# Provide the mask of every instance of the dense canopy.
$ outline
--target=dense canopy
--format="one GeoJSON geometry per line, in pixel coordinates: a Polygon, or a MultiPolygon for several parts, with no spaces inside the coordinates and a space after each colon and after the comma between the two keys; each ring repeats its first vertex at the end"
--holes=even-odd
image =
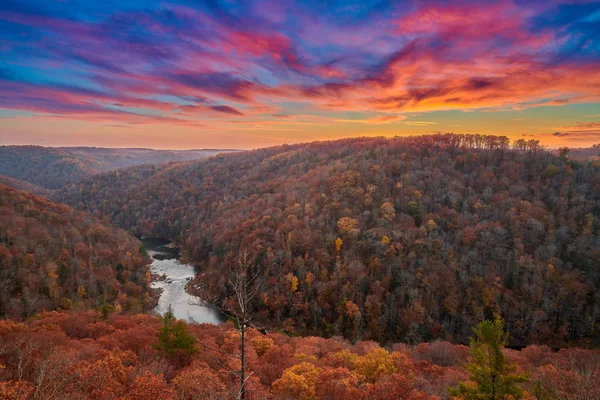
{"type": "MultiPolygon", "coordinates": [[[[198,159],[217,154],[221,150],[200,150],[178,151],[142,149],[119,149],[84,147],[71,147],[55,148],[35,146],[0,146],[0,179],[7,185],[21,188],[24,184],[1,177],[3,175],[34,184],[46,189],[57,189],[92,175],[135,165],[198,159]]],[[[47,194],[34,188],[35,193],[42,195],[47,194]]]]}
{"type": "Polygon", "coordinates": [[[486,316],[502,314],[511,333],[511,344],[566,342],[597,338],[596,326],[600,317],[600,233],[600,165],[596,162],[575,162],[542,150],[536,140],[519,140],[509,147],[508,138],[474,135],[436,135],[406,138],[362,138],[279,147],[214,157],[204,161],[131,168],[118,172],[99,175],[66,188],[57,195],[60,200],[105,217],[136,234],[160,236],[178,241],[188,259],[200,264],[199,282],[211,282],[217,287],[225,287],[229,262],[243,247],[256,255],[265,284],[263,294],[254,306],[263,323],[281,327],[289,332],[340,335],[356,339],[417,342],[439,337],[465,342],[473,326],[486,316]]]}
{"type": "Polygon", "coordinates": [[[59,309],[78,309],[99,308],[138,312],[149,309],[153,303],[146,267],[150,261],[140,242],[122,230],[107,225],[85,213],[0,184],[0,317],[23,318],[41,311],[59,309]]]}

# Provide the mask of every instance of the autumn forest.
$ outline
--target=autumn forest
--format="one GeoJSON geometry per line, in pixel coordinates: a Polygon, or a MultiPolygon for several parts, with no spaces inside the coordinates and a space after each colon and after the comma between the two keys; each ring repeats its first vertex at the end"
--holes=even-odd
{"type": "Polygon", "coordinates": [[[155,152],[139,149],[48,148],[27,146],[0,146],[0,354],[0,399],[416,399],[474,399],[600,400],[600,166],[598,149],[545,149],[538,141],[487,135],[434,134],[391,138],[356,138],[269,147],[248,151],[155,152]],[[225,317],[219,325],[175,318],[173,311],[155,312],[161,292],[154,283],[165,279],[148,267],[158,256],[143,245],[140,238],[161,238],[181,252],[179,263],[194,266],[194,276],[181,288],[225,317]]]}

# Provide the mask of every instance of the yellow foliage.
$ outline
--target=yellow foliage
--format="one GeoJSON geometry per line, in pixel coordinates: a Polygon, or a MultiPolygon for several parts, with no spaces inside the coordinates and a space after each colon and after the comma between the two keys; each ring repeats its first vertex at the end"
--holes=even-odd
{"type": "Polygon", "coordinates": [[[356,359],[360,357],[356,354],[351,352],[348,350],[343,350],[339,352],[338,352],[333,355],[333,357],[336,361],[341,362],[347,367],[352,369],[355,363],[356,359]]]}
{"type": "Polygon", "coordinates": [[[393,356],[388,353],[385,349],[380,348],[374,350],[366,355],[357,357],[354,361],[354,370],[368,382],[374,383],[381,375],[391,374],[396,372],[396,369],[393,356]]]}
{"type": "Polygon", "coordinates": [[[338,220],[337,224],[339,231],[342,235],[353,239],[357,238],[360,232],[359,225],[359,220],[353,218],[347,217],[343,217],[338,220]]]}
{"type": "Polygon", "coordinates": [[[382,204],[380,208],[383,218],[389,221],[392,221],[395,217],[396,216],[395,209],[393,204],[389,202],[386,202],[382,204]]]}
{"type": "Polygon", "coordinates": [[[275,343],[273,340],[265,336],[257,336],[257,337],[252,338],[251,343],[255,350],[258,356],[259,357],[260,357],[266,353],[275,343]]]}
{"type": "Polygon", "coordinates": [[[397,373],[397,365],[403,364],[402,360],[399,360],[400,356],[398,353],[389,354],[385,349],[377,348],[363,356],[358,355],[347,350],[343,350],[334,354],[334,359],[341,363],[361,377],[362,381],[373,383],[382,375],[397,373]]]}
{"type": "Polygon", "coordinates": [[[383,236],[381,240],[381,243],[386,246],[390,244],[390,240],[388,236],[383,236]]]}
{"type": "Polygon", "coordinates": [[[312,364],[305,362],[304,362],[289,368],[284,371],[280,379],[276,380],[272,386],[275,393],[279,394],[283,397],[287,397],[296,398],[304,400],[312,400],[317,398],[315,392],[315,385],[321,370],[312,364]]]}
{"type": "Polygon", "coordinates": [[[299,282],[298,278],[295,276],[293,276],[291,280],[291,286],[290,290],[293,292],[295,292],[297,290],[299,282]]]}
{"type": "Polygon", "coordinates": [[[437,225],[433,219],[429,219],[426,224],[426,229],[430,231],[436,229],[437,227],[437,225]]]}
{"type": "Polygon", "coordinates": [[[336,241],[335,240],[336,250],[339,252],[341,249],[343,243],[342,239],[338,237],[336,241]]]}

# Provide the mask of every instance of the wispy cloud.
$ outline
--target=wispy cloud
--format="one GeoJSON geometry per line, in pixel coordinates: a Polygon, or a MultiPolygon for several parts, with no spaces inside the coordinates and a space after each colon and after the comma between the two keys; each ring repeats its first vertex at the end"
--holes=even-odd
{"type": "Polygon", "coordinates": [[[572,140],[576,141],[587,140],[596,140],[600,141],[600,122],[579,122],[572,125],[568,125],[560,127],[560,131],[555,132],[552,136],[561,137],[567,137],[572,140]]]}
{"type": "Polygon", "coordinates": [[[438,122],[430,121],[405,121],[404,124],[412,126],[425,126],[434,125],[438,124],[438,122]]]}
{"type": "MultiPolygon", "coordinates": [[[[435,121],[406,119],[412,113],[424,114],[440,110],[491,111],[523,110],[533,107],[559,107],[570,104],[600,102],[600,49],[596,42],[598,29],[585,17],[599,12],[599,3],[563,1],[533,2],[502,1],[489,3],[464,0],[453,2],[383,2],[376,6],[349,7],[330,3],[315,6],[314,2],[269,2],[250,0],[233,5],[229,2],[154,1],[133,0],[119,6],[88,0],[72,3],[9,0],[0,4],[0,45],[4,56],[0,64],[0,108],[50,117],[122,124],[160,124],[196,126],[216,119],[235,130],[245,122],[250,129],[302,129],[291,125],[304,123],[293,116],[299,112],[321,118],[315,124],[343,123],[377,125],[401,122],[408,126],[436,125],[435,121]]],[[[582,126],[557,129],[570,135],[589,135],[599,128],[582,126]]]]}
{"type": "Polygon", "coordinates": [[[335,122],[351,123],[366,124],[384,124],[401,121],[407,118],[406,116],[398,115],[381,115],[370,118],[366,119],[336,119],[335,122]]]}

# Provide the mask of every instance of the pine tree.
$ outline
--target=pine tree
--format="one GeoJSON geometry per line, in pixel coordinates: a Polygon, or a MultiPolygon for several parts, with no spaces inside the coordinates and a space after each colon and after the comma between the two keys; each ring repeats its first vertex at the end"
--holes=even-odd
{"type": "Polygon", "coordinates": [[[503,400],[507,394],[516,399],[522,398],[523,393],[518,383],[525,382],[529,379],[516,371],[516,364],[512,364],[507,361],[502,351],[508,340],[508,335],[504,330],[504,323],[500,318],[493,321],[484,319],[474,330],[474,336],[470,341],[470,361],[465,368],[470,376],[470,381],[461,383],[457,388],[450,388],[450,393],[458,398],[472,400],[503,400]]]}
{"type": "Polygon", "coordinates": [[[182,354],[191,355],[197,352],[196,340],[194,336],[190,334],[184,321],[176,319],[171,306],[169,305],[167,312],[161,318],[163,325],[158,335],[159,342],[155,347],[160,350],[169,355],[182,354]]]}

